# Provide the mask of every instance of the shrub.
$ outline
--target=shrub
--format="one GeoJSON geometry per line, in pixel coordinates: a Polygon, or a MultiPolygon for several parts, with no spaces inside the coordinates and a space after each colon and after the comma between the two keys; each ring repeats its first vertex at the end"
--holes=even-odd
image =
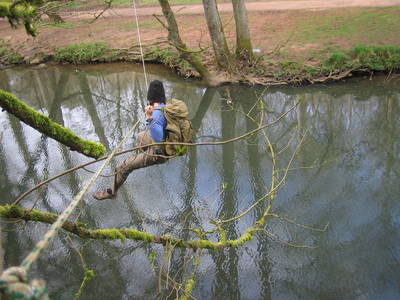
{"type": "Polygon", "coordinates": [[[348,52],[348,54],[342,53],[335,53],[321,63],[321,69],[323,72],[342,71],[352,68],[370,71],[383,71],[400,70],[400,46],[357,46],[348,52]]]}
{"type": "Polygon", "coordinates": [[[62,48],[57,49],[55,55],[55,59],[60,62],[67,62],[77,64],[87,63],[92,61],[97,60],[103,56],[109,48],[106,43],[83,43],[81,44],[75,44],[62,48]]]}
{"type": "Polygon", "coordinates": [[[350,54],[357,65],[363,68],[366,68],[372,71],[380,71],[396,69],[400,69],[400,46],[375,46],[371,47],[361,46],[357,46],[351,50],[350,54]]]}
{"type": "Polygon", "coordinates": [[[0,63],[7,64],[18,64],[22,63],[24,59],[22,55],[21,55],[14,49],[12,49],[8,42],[4,41],[5,40],[0,39],[0,63]]]}
{"type": "Polygon", "coordinates": [[[179,54],[175,49],[170,46],[162,48],[156,47],[152,47],[149,52],[146,56],[150,61],[161,63],[166,66],[173,69],[177,70],[180,74],[186,77],[190,77],[194,75],[194,71],[191,65],[185,60],[181,58],[179,54]]]}
{"type": "Polygon", "coordinates": [[[321,67],[323,71],[328,72],[334,71],[337,70],[341,71],[349,67],[350,58],[346,55],[346,54],[338,52],[340,53],[334,53],[327,59],[322,62],[322,66],[321,67]]]}

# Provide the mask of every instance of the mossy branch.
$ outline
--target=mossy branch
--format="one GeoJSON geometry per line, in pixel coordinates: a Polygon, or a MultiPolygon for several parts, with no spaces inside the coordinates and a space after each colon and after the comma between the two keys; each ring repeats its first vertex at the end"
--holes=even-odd
{"type": "Polygon", "coordinates": [[[189,279],[186,284],[184,291],[184,295],[179,299],[182,300],[186,300],[190,299],[190,297],[192,293],[195,283],[195,280],[193,279],[189,279]]]}
{"type": "Polygon", "coordinates": [[[20,120],[44,134],[56,140],[70,148],[71,150],[79,152],[89,157],[98,158],[105,154],[106,150],[104,145],[83,139],[74,134],[73,132],[57,123],[53,121],[48,117],[38,112],[23,102],[13,95],[0,89],[0,105],[3,109],[17,117],[20,120]]]}
{"type": "Polygon", "coordinates": [[[0,1],[0,18],[6,17],[12,27],[17,27],[20,20],[22,20],[27,34],[33,36],[37,36],[36,27],[34,24],[37,13],[36,14],[37,5],[33,4],[28,1],[19,1],[14,3],[7,1],[0,1]]]}
{"type": "MultiPolygon", "coordinates": [[[[180,248],[203,249],[207,249],[216,250],[231,247],[238,247],[251,240],[255,232],[261,229],[259,224],[249,228],[238,239],[214,242],[207,240],[183,240],[167,235],[156,236],[149,233],[133,229],[124,228],[120,229],[116,228],[104,229],[88,229],[85,224],[78,222],[65,221],[62,227],[63,229],[80,237],[86,239],[120,240],[124,242],[127,240],[141,241],[149,243],[161,244],[163,245],[172,244],[176,247],[180,248]]],[[[28,221],[33,221],[51,224],[57,220],[58,216],[57,214],[48,213],[33,209],[29,210],[15,205],[4,205],[0,207],[0,217],[8,219],[18,219],[28,221]]]]}

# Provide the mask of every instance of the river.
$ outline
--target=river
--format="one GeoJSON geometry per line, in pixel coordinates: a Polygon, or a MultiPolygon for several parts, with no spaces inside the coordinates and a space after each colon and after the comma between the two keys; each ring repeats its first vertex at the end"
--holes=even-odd
{"type": "MultiPolygon", "coordinates": [[[[212,145],[195,147],[185,156],[172,159],[166,163],[133,172],[114,200],[97,201],[92,198],[91,193],[110,184],[110,177],[103,177],[97,181],[70,220],[79,220],[91,228],[136,228],[156,235],[167,234],[184,239],[196,239],[190,228],[213,229],[210,219],[221,220],[238,215],[269,192],[272,178],[283,179],[272,204],[273,216],[268,217],[264,230],[259,231],[251,241],[239,248],[214,251],[204,249],[200,254],[200,264],[194,264],[194,251],[175,249],[171,252],[158,245],[129,241],[84,240],[61,231],[30,270],[30,276],[46,279],[51,299],[70,299],[78,291],[84,275],[83,261],[96,275],[85,287],[81,299],[173,299],[183,291],[178,285],[195,275],[196,283],[192,295],[197,299],[400,299],[400,148],[400,77],[382,77],[354,79],[332,84],[297,87],[253,87],[231,86],[207,88],[196,81],[180,79],[159,66],[148,66],[148,80],[158,79],[164,82],[167,96],[184,100],[188,105],[197,141],[224,141],[248,132],[262,123],[272,122],[301,99],[299,106],[274,125],[248,138],[218,146],[212,145]]],[[[111,150],[138,120],[144,125],[144,108],[146,104],[146,84],[140,67],[127,64],[110,64],[83,67],[59,66],[8,69],[0,71],[0,88],[11,92],[30,105],[84,138],[100,142],[111,150]]],[[[0,158],[2,204],[10,203],[35,184],[90,159],[63,146],[32,129],[5,112],[0,112],[1,137],[0,158]]],[[[83,169],[52,182],[23,200],[21,205],[60,214],[92,174],[83,169]]],[[[3,223],[2,234],[5,267],[19,265],[49,227],[46,223],[3,223]]],[[[238,220],[223,225],[228,238],[236,238],[261,217],[267,207],[266,200],[238,220]]],[[[111,174],[115,165],[127,156],[116,157],[104,173],[111,174]]],[[[130,148],[135,142],[133,134],[122,148],[130,148]]],[[[218,234],[210,234],[209,239],[218,240],[218,234]]],[[[95,171],[99,164],[87,167],[95,171]]]]}

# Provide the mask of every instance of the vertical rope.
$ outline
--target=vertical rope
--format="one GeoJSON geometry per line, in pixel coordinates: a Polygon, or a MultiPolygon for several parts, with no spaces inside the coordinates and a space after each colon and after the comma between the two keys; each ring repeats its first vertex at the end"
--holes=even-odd
{"type": "Polygon", "coordinates": [[[139,44],[140,48],[141,57],[142,61],[142,65],[144,74],[146,87],[146,92],[148,89],[148,81],[147,76],[144,59],[143,49],[141,39],[141,37],[139,25],[135,0],[132,0],[133,5],[134,9],[135,18],[137,31],[139,44]]]}

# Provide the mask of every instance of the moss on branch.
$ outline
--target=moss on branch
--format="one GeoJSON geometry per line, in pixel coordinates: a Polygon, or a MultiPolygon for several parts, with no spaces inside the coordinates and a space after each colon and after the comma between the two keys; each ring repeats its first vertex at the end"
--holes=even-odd
{"type": "Polygon", "coordinates": [[[189,279],[186,284],[184,291],[184,294],[181,298],[181,300],[187,300],[191,298],[191,295],[195,284],[195,280],[193,279],[189,279]]]}
{"type": "Polygon", "coordinates": [[[33,3],[34,1],[20,1],[13,3],[9,1],[0,1],[0,17],[6,17],[12,27],[16,27],[21,19],[22,20],[27,34],[33,36],[37,36],[36,28],[34,20],[37,16],[36,10],[41,1],[36,1],[38,3],[33,3]]]}
{"type": "MultiPolygon", "coordinates": [[[[224,248],[241,246],[252,239],[254,233],[260,229],[258,225],[248,228],[244,234],[237,239],[233,240],[228,240],[215,242],[204,239],[200,240],[187,240],[187,241],[167,235],[158,236],[145,232],[134,229],[129,229],[125,228],[121,229],[116,228],[104,229],[88,229],[85,224],[79,222],[73,223],[75,222],[66,221],[62,228],[65,230],[85,239],[121,240],[123,243],[127,240],[141,241],[151,243],[161,244],[165,245],[169,244],[179,248],[205,249],[216,250],[224,248]]],[[[33,221],[51,224],[55,222],[58,217],[56,214],[48,213],[33,209],[29,210],[15,205],[4,205],[0,207],[0,217],[8,219],[19,219],[27,221],[33,221]]]]}
{"type": "Polygon", "coordinates": [[[0,89],[0,106],[8,112],[14,115],[20,120],[44,134],[56,140],[70,148],[71,150],[79,152],[89,157],[98,158],[105,154],[106,150],[104,145],[83,139],[74,134],[73,132],[57,123],[53,121],[48,117],[38,112],[23,102],[13,95],[0,89]]]}

